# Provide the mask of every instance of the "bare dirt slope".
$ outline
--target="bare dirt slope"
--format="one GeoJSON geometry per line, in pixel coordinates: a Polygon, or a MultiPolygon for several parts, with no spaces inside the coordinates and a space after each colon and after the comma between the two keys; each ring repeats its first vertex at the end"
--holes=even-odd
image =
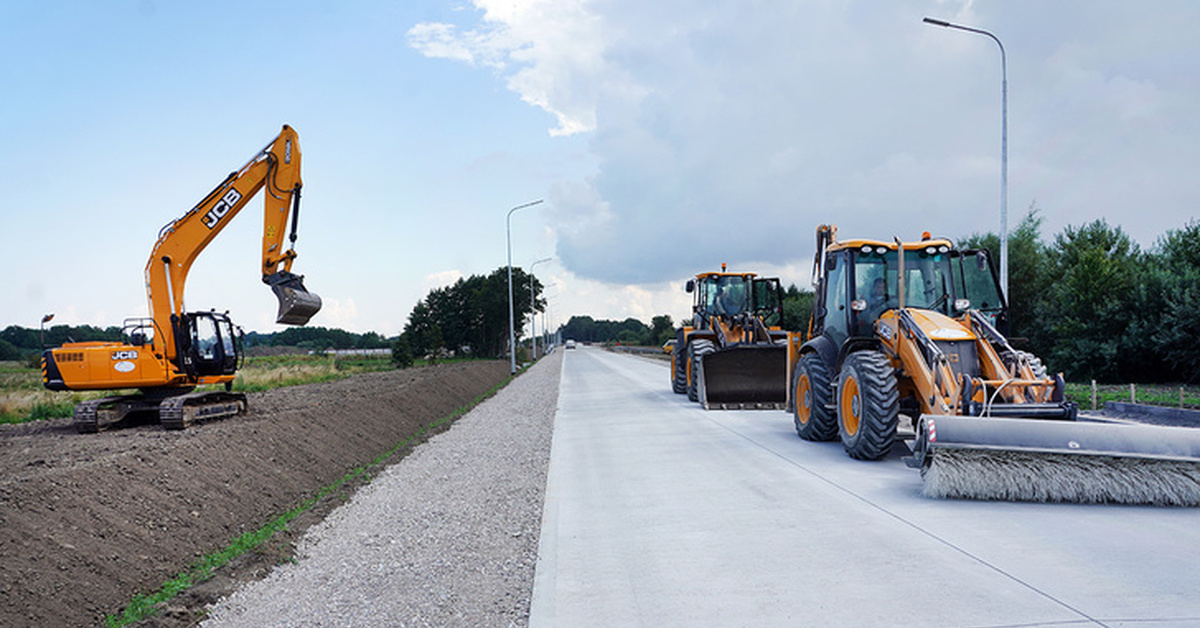
{"type": "Polygon", "coordinates": [[[205,554],[219,550],[244,532],[254,530],[313,496],[316,492],[491,389],[508,375],[508,364],[490,360],[362,375],[336,382],[279,389],[250,396],[250,411],[244,415],[175,432],[164,431],[157,425],[132,426],[91,435],[75,435],[69,419],[0,427],[0,626],[92,625],[119,609],[136,593],[153,591],[205,554]]]}

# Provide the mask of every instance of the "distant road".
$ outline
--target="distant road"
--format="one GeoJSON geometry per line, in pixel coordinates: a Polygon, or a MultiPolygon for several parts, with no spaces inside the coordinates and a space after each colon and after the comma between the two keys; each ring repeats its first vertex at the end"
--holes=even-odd
{"type": "Polygon", "coordinates": [[[796,438],[789,414],[778,411],[707,411],[671,392],[666,364],[589,348],[565,351],[530,626],[854,626],[859,627],[1200,626],[1200,509],[1031,504],[933,500],[920,496],[921,477],[895,457],[876,463],[853,462],[836,443],[813,444],[796,438]]]}

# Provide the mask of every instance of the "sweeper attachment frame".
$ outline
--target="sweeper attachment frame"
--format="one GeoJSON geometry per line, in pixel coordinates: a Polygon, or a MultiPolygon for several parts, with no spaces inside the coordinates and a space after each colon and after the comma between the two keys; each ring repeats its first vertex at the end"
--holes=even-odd
{"type": "Polygon", "coordinates": [[[1007,308],[986,251],[957,250],[949,240],[924,236],[919,242],[861,240],[837,241],[835,226],[819,227],[814,273],[817,290],[807,343],[792,335],[788,344],[789,401],[798,434],[806,440],[840,440],[851,458],[879,460],[894,450],[900,414],[911,418],[916,435],[908,465],[921,469],[927,496],[1014,500],[1200,505],[1200,430],[1079,421],[1076,405],[1065,400],[1062,374],[1050,377],[1037,357],[1014,348],[1006,338],[1007,308]]]}

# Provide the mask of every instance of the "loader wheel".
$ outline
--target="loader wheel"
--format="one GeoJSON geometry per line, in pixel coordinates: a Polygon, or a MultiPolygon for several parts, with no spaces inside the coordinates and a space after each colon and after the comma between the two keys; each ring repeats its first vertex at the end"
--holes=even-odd
{"type": "Polygon", "coordinates": [[[830,441],[835,439],[839,433],[835,415],[829,408],[833,393],[827,367],[816,353],[802,355],[794,371],[792,385],[793,389],[794,421],[798,435],[803,439],[811,441],[830,441]]]}
{"type": "Polygon", "coordinates": [[[897,381],[892,366],[884,355],[876,351],[860,351],[847,357],[842,368],[838,388],[838,422],[841,439],[847,454],[858,460],[876,460],[885,456],[890,450],[895,438],[899,412],[897,381]]]}
{"type": "Polygon", "coordinates": [[[683,334],[680,333],[671,354],[672,372],[672,389],[675,394],[683,394],[687,392],[687,353],[684,347],[685,345],[683,334]]]}
{"type": "Polygon", "coordinates": [[[688,383],[687,390],[688,399],[691,401],[700,401],[699,395],[700,381],[703,376],[703,371],[702,360],[703,356],[713,352],[714,346],[712,342],[708,340],[696,340],[688,345],[688,359],[691,366],[691,378],[688,383]]]}

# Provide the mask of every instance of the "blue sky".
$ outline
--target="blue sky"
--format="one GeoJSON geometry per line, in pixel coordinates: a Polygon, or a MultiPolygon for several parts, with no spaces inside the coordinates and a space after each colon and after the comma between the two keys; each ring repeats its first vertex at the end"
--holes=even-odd
{"type": "MultiPolygon", "coordinates": [[[[510,207],[540,198],[546,202],[513,215],[513,263],[522,266],[552,256],[534,270],[548,287],[551,323],[579,314],[616,319],[688,314],[685,278],[723,263],[807,285],[815,225],[836,222],[843,236],[914,237],[924,230],[955,237],[999,229],[1000,70],[998,48],[986,37],[924,25],[926,15],[990,30],[1003,40],[1008,53],[1010,226],[1034,203],[1046,218],[1045,236],[1100,218],[1121,226],[1144,246],[1200,215],[1194,171],[1200,160],[1200,5],[1190,2],[774,1],[742,2],[527,0],[492,1],[192,3],[134,0],[118,2],[7,2],[0,6],[0,265],[0,325],[36,326],[42,314],[54,311],[57,323],[111,325],[146,312],[142,270],[161,225],[182,214],[289,123],[300,132],[305,184],[296,270],[326,305],[310,324],[395,335],[429,289],[505,264],[505,215],[510,207]]],[[[186,298],[189,309],[227,309],[247,330],[272,331],[275,301],[257,274],[261,203],[257,198],[193,266],[186,298]]]]}

